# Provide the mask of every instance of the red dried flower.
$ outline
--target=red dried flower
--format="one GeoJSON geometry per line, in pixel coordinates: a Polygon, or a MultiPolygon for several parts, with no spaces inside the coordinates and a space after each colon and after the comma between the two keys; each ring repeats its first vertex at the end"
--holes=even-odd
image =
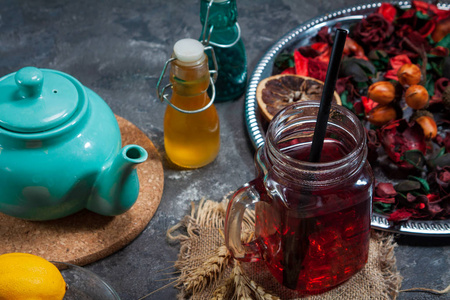
{"type": "Polygon", "coordinates": [[[305,46],[300,48],[299,51],[305,56],[310,58],[314,58],[319,61],[321,61],[327,64],[329,63],[329,61],[331,53],[332,48],[326,43],[320,42],[316,42],[318,43],[315,43],[310,46],[305,46]],[[309,55],[308,55],[304,52],[302,52],[308,49],[309,51],[309,55]]]}
{"type": "Polygon", "coordinates": [[[297,75],[306,76],[308,76],[308,59],[302,55],[299,51],[295,51],[294,54],[295,67],[295,71],[297,75]]]}
{"type": "Polygon", "coordinates": [[[448,193],[450,196],[450,166],[439,167],[438,165],[434,171],[429,174],[427,178],[430,185],[433,189],[439,191],[443,194],[447,195],[448,193]]]}
{"type": "Polygon", "coordinates": [[[447,170],[443,172],[439,175],[439,180],[444,183],[447,184],[447,187],[450,183],[450,171],[447,170]]]}
{"type": "Polygon", "coordinates": [[[397,193],[392,184],[393,183],[378,183],[375,189],[375,191],[373,200],[376,202],[380,202],[384,203],[393,204],[395,203],[395,197],[397,193]]]}
{"type": "Polygon", "coordinates": [[[295,68],[294,67],[290,67],[281,72],[281,74],[296,74],[295,68]]]}
{"type": "Polygon", "coordinates": [[[298,50],[294,52],[295,70],[296,74],[303,76],[306,76],[318,79],[318,80],[325,81],[328,64],[322,61],[315,58],[311,58],[303,56],[298,50]]]}
{"type": "Polygon", "coordinates": [[[433,48],[430,50],[430,54],[437,56],[447,57],[449,54],[449,49],[445,47],[440,46],[436,46],[438,47],[433,48]]]}
{"type": "Polygon", "coordinates": [[[406,198],[402,197],[399,197],[400,201],[396,204],[400,208],[391,213],[388,220],[394,222],[398,222],[405,221],[409,219],[444,219],[448,214],[444,201],[446,201],[445,197],[443,198],[436,194],[419,195],[415,195],[411,193],[407,193],[406,198]]]}
{"type": "Polygon", "coordinates": [[[372,109],[378,105],[379,104],[375,102],[369,98],[365,96],[361,96],[361,100],[364,108],[365,113],[368,114],[372,109]]]}
{"type": "Polygon", "coordinates": [[[447,132],[444,138],[442,136],[438,135],[436,137],[436,143],[440,146],[445,148],[447,153],[450,153],[450,132],[447,132]]]}
{"type": "Polygon", "coordinates": [[[408,192],[406,200],[409,204],[410,208],[414,214],[410,218],[420,219],[424,218],[431,219],[436,218],[439,214],[444,213],[444,209],[440,205],[441,200],[439,195],[414,195],[408,192]],[[431,198],[434,201],[430,201],[431,198]]]}
{"type": "Polygon", "coordinates": [[[310,59],[308,63],[308,71],[309,77],[315,78],[324,82],[325,81],[328,64],[318,60],[310,59]]]}
{"type": "Polygon", "coordinates": [[[409,219],[413,216],[413,211],[410,209],[404,208],[400,208],[391,213],[388,219],[388,221],[394,222],[395,223],[408,220],[409,219]]]}
{"type": "Polygon", "coordinates": [[[434,88],[434,94],[430,99],[429,105],[434,104],[441,103],[442,101],[442,99],[443,93],[447,86],[449,86],[450,82],[450,80],[444,77],[440,78],[441,79],[436,80],[434,88]]]}
{"type": "Polygon", "coordinates": [[[438,21],[446,18],[450,16],[450,11],[446,10],[439,10],[437,6],[433,4],[422,1],[412,1],[412,6],[415,10],[419,11],[424,14],[436,19],[438,21]]]}
{"type": "Polygon", "coordinates": [[[423,26],[418,30],[418,33],[424,38],[425,38],[433,32],[436,27],[436,21],[435,19],[431,19],[423,26]]]}
{"type": "Polygon", "coordinates": [[[354,87],[351,81],[352,76],[347,76],[349,77],[342,77],[337,79],[336,84],[336,91],[339,95],[340,94],[347,90],[348,91],[356,92],[354,87]]]}
{"type": "Polygon", "coordinates": [[[374,162],[377,160],[378,156],[378,149],[381,145],[379,141],[375,130],[371,129],[370,130],[366,129],[367,142],[368,148],[368,154],[367,159],[368,157],[369,162],[374,162]]]}
{"type": "Polygon", "coordinates": [[[425,156],[426,150],[426,143],[423,131],[419,124],[415,122],[409,123],[404,119],[398,119],[387,124],[377,131],[379,139],[386,153],[392,161],[394,161],[400,168],[413,168],[413,166],[407,162],[403,160],[403,156],[406,151],[413,150],[420,150],[425,156]]]}
{"type": "Polygon", "coordinates": [[[333,43],[333,40],[329,32],[329,30],[328,26],[323,26],[325,27],[322,27],[314,38],[315,42],[319,42],[326,43],[330,45],[333,43]]]}
{"type": "Polygon", "coordinates": [[[387,3],[382,3],[380,7],[378,8],[376,12],[382,15],[388,22],[392,23],[395,19],[397,12],[396,8],[391,4],[387,3]]]}
{"type": "Polygon", "coordinates": [[[427,36],[432,33],[436,26],[437,18],[437,14],[438,10],[436,6],[432,4],[419,1],[413,1],[412,8],[406,11],[400,18],[408,24],[414,27],[421,36],[425,38],[427,36]],[[423,15],[428,16],[428,18],[420,17],[419,19],[418,15],[419,13],[423,15]]]}
{"type": "Polygon", "coordinates": [[[388,43],[394,31],[394,27],[391,23],[386,20],[382,14],[378,13],[374,13],[369,15],[364,19],[357,23],[352,32],[353,38],[361,44],[365,45],[369,51],[375,49],[382,49],[386,43],[388,43]]]}
{"type": "Polygon", "coordinates": [[[429,3],[428,3],[421,1],[412,1],[412,7],[426,15],[436,15],[438,11],[438,9],[436,5],[429,3]]]}
{"type": "Polygon", "coordinates": [[[389,64],[391,68],[391,69],[386,72],[384,76],[385,78],[394,80],[398,81],[398,79],[397,75],[398,71],[403,65],[407,64],[411,64],[411,61],[408,56],[404,54],[400,54],[389,59],[389,64]]]}

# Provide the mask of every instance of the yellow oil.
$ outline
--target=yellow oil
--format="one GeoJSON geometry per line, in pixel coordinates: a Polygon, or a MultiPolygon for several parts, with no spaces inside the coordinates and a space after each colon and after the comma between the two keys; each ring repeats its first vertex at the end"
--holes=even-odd
{"type": "MultiPolygon", "coordinates": [[[[198,168],[206,165],[213,161],[219,153],[220,145],[220,129],[219,118],[215,106],[211,105],[209,108],[201,112],[191,114],[180,112],[170,106],[167,106],[164,121],[164,140],[166,153],[170,161],[179,166],[186,168],[198,168]]],[[[173,105],[184,110],[191,111],[205,107],[210,101],[207,91],[210,82],[206,55],[202,61],[194,65],[186,65],[176,61],[172,63],[171,74],[171,81],[173,85],[173,91],[171,101],[173,105]]]]}

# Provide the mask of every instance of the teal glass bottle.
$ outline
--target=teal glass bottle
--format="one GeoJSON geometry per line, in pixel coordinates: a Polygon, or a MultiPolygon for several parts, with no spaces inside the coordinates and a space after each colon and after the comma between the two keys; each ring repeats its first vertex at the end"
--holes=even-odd
{"type": "MultiPolygon", "coordinates": [[[[237,11],[236,0],[201,0],[200,13],[200,19],[203,26],[200,39],[203,44],[211,46],[214,50],[218,66],[218,77],[215,83],[216,91],[216,102],[222,102],[236,99],[244,93],[247,82],[247,60],[245,48],[241,38],[240,29],[237,19],[237,11]]],[[[213,68],[211,55],[208,53],[211,70],[213,68]]]]}

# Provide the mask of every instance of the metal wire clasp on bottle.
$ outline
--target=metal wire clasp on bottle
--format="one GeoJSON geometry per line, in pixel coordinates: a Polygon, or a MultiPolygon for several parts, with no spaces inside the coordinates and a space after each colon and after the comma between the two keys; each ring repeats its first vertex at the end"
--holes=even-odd
{"type": "Polygon", "coordinates": [[[214,50],[211,46],[205,46],[204,49],[206,51],[210,49],[214,67],[214,70],[209,70],[210,75],[213,75],[210,77],[211,89],[211,95],[210,100],[207,105],[199,109],[195,110],[185,110],[180,108],[176,106],[169,100],[168,95],[164,92],[169,88],[173,88],[172,82],[163,87],[161,91],[160,90],[161,83],[163,78],[170,63],[178,59],[175,56],[167,60],[160,76],[157,83],[157,97],[162,101],[160,102],[166,101],[171,107],[180,112],[188,114],[193,114],[201,112],[209,108],[213,103],[215,99],[216,95],[215,85],[214,84],[217,79],[218,73],[218,66],[214,50]]]}
{"type": "Polygon", "coordinates": [[[208,37],[206,39],[206,32],[209,25],[209,16],[211,7],[214,1],[215,0],[210,0],[208,4],[204,25],[202,29],[202,39],[201,41],[203,45],[211,45],[220,48],[229,48],[234,46],[240,40],[241,36],[241,30],[239,25],[237,21],[234,26],[236,27],[237,36],[235,40],[232,43],[228,44],[222,44],[211,41],[211,36],[214,29],[214,25],[211,25],[209,29],[208,37]]]}

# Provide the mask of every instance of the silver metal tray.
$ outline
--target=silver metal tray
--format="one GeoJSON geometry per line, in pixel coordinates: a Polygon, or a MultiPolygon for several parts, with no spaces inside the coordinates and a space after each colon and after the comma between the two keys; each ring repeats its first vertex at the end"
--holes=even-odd
{"type": "MultiPolygon", "coordinates": [[[[245,99],[245,116],[248,133],[253,144],[256,149],[264,144],[265,130],[266,125],[259,112],[256,97],[256,91],[258,83],[263,79],[272,75],[274,61],[277,56],[284,51],[292,51],[296,48],[310,43],[310,38],[314,37],[323,26],[333,27],[339,22],[342,28],[348,28],[348,27],[374,11],[380,6],[382,2],[377,2],[368,4],[355,6],[332,12],[318,17],[301,24],[280,38],[265,54],[258,63],[250,78],[245,99]]],[[[450,236],[450,220],[440,220],[436,221],[420,220],[411,220],[399,225],[395,225],[387,220],[383,215],[374,213],[371,224],[373,228],[404,234],[434,236],[450,236]]],[[[406,8],[410,7],[410,1],[392,1],[389,3],[396,4],[406,8]]],[[[450,4],[443,2],[438,4],[439,9],[450,9],[450,4]]]]}

